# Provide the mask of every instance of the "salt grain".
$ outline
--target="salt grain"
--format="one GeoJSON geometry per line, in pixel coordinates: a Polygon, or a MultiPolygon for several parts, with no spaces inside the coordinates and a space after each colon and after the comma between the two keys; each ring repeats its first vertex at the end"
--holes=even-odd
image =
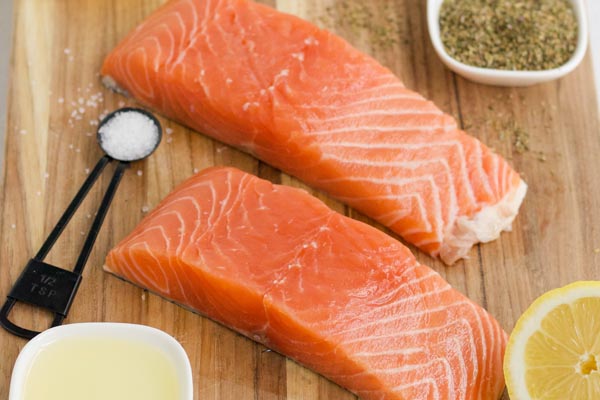
{"type": "Polygon", "coordinates": [[[64,53],[68,55],[69,53],[70,55],[71,51],[69,48],[65,48],[64,51],[64,53]]]}
{"type": "Polygon", "coordinates": [[[147,213],[149,211],[149,207],[145,205],[145,206],[142,207],[142,211],[143,213],[147,213]]]}
{"type": "Polygon", "coordinates": [[[143,175],[143,171],[141,170],[137,170],[137,174],[138,176],[142,176],[143,175]]]}
{"type": "Polygon", "coordinates": [[[167,135],[169,135],[173,133],[173,129],[169,128],[165,128],[167,129],[165,130],[167,135]]]}
{"type": "Polygon", "coordinates": [[[125,106],[125,102],[123,101],[119,101],[118,106],[119,108],[120,106],[120,108],[125,106]]]}
{"type": "Polygon", "coordinates": [[[60,103],[60,104],[64,103],[65,99],[64,101],[64,98],[60,97],[59,99],[58,97],[58,103],[60,103]]]}
{"type": "Polygon", "coordinates": [[[26,135],[27,133],[28,132],[24,129],[22,129],[18,132],[22,135],[26,135]]]}
{"type": "Polygon", "coordinates": [[[123,111],[118,113],[101,127],[99,131],[101,148],[111,157],[122,161],[129,161],[141,159],[149,155],[155,148],[159,140],[159,130],[155,123],[147,116],[138,112],[128,111],[123,111]]]}
{"type": "Polygon", "coordinates": [[[12,224],[11,227],[12,229],[16,229],[16,224],[12,224]]]}
{"type": "Polygon", "coordinates": [[[193,171],[194,174],[196,174],[200,171],[199,170],[198,168],[194,168],[193,171]]]}

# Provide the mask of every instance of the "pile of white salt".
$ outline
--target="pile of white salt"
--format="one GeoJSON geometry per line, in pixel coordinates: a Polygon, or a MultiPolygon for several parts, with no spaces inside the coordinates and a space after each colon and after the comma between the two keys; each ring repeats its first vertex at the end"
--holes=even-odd
{"type": "Polygon", "coordinates": [[[107,154],[114,159],[122,161],[132,161],[141,159],[146,157],[152,153],[158,144],[160,140],[159,128],[152,119],[142,113],[134,111],[120,111],[102,125],[98,131],[100,145],[107,154]]]}

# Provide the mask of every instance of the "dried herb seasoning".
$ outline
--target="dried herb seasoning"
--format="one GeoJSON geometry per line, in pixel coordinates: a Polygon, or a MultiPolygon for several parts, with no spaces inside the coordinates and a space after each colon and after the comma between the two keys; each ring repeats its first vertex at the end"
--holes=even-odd
{"type": "Polygon", "coordinates": [[[491,123],[487,124],[498,133],[498,137],[501,141],[508,140],[512,141],[513,149],[518,153],[524,153],[530,150],[529,142],[530,136],[528,132],[514,121],[510,120],[510,121],[501,122],[500,120],[491,120],[491,123]]]}
{"type": "Polygon", "coordinates": [[[440,31],[443,44],[450,56],[466,64],[479,67],[509,70],[544,70],[559,67],[570,59],[575,50],[578,37],[578,25],[576,15],[569,0],[444,0],[440,12],[440,31]]]}
{"type": "Polygon", "coordinates": [[[370,45],[376,48],[385,50],[396,45],[400,42],[402,35],[402,31],[398,17],[395,3],[390,1],[379,2],[377,5],[370,2],[341,1],[325,8],[326,15],[320,16],[319,21],[328,27],[332,27],[336,25],[354,35],[359,36],[363,33],[367,33],[367,39],[370,45]]]}

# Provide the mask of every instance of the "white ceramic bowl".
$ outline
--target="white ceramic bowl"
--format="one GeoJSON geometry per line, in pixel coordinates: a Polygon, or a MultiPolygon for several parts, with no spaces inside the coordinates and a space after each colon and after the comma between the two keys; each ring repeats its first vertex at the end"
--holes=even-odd
{"type": "Polygon", "coordinates": [[[578,22],[579,27],[577,48],[569,61],[560,67],[548,70],[534,71],[516,71],[482,68],[465,64],[449,56],[444,47],[441,39],[439,25],[439,14],[441,6],[444,0],[428,0],[427,9],[428,28],[430,37],[436,52],[448,68],[470,80],[481,83],[500,86],[527,86],[560,78],[575,69],[583,59],[588,45],[588,27],[583,0],[571,0],[578,22]]]}
{"type": "Polygon", "coordinates": [[[182,396],[180,400],[193,400],[193,384],[191,367],[188,356],[183,348],[173,337],[162,331],[148,326],[122,323],[102,323],[77,323],[59,326],[44,331],[35,337],[24,346],[17,359],[12,373],[10,389],[9,400],[21,400],[23,396],[23,390],[27,373],[32,362],[41,349],[53,342],[63,339],[93,337],[122,339],[145,343],[155,348],[161,349],[171,360],[175,368],[182,396]]]}

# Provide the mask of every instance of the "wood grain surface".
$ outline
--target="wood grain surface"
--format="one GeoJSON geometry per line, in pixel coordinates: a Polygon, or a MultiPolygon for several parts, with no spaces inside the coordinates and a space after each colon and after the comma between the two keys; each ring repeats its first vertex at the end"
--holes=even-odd
{"type": "MultiPolygon", "coordinates": [[[[511,233],[506,233],[497,241],[474,248],[468,259],[448,268],[413,248],[419,260],[442,274],[456,288],[489,310],[508,332],[531,301],[545,291],[578,280],[600,279],[600,205],[600,134],[590,57],[574,72],[562,80],[522,89],[489,87],[471,83],[449,72],[434,54],[426,29],[425,0],[304,0],[268,0],[267,4],[330,28],[398,74],[408,87],[422,93],[458,119],[463,127],[508,158],[529,184],[529,192],[511,233]],[[508,126],[520,128],[529,135],[529,151],[518,152],[508,126]]],[[[100,86],[98,72],[103,58],[122,37],[162,2],[158,0],[15,0],[13,41],[4,174],[0,183],[0,295],[2,301],[28,259],[34,254],[100,155],[94,137],[96,126],[90,124],[104,112],[133,102],[100,86]],[[101,92],[103,102],[86,103],[101,92]]],[[[352,394],[289,360],[213,322],[185,310],[101,271],[106,252],[135,227],[146,211],[195,171],[213,165],[232,165],[278,183],[307,188],[298,181],[242,153],[162,118],[163,127],[173,131],[149,160],[133,164],[123,180],[88,263],[81,289],[66,322],[115,321],[148,324],[172,334],[183,344],[193,364],[195,399],[243,400],[272,399],[316,400],[356,398],[352,394]]],[[[55,265],[71,269],[108,179],[106,172],[46,260],[55,265]]],[[[7,398],[13,364],[25,341],[0,330],[0,398],[7,398]]],[[[21,308],[14,313],[20,324],[40,329],[48,322],[47,316],[36,310],[21,308]]],[[[333,208],[362,221],[373,222],[323,194],[312,192],[333,208]]]]}

